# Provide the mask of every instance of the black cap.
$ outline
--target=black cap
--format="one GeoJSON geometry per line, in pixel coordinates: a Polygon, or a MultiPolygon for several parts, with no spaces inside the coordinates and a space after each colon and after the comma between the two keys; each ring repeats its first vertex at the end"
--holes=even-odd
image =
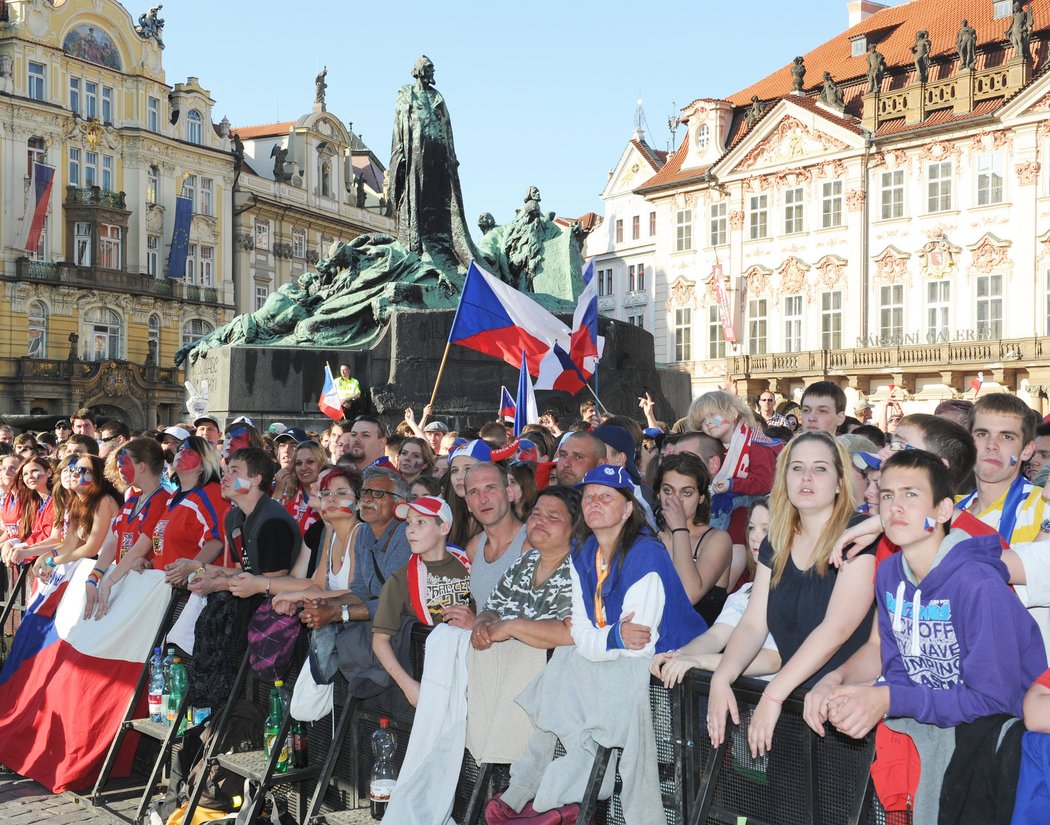
{"type": "Polygon", "coordinates": [[[70,421],[67,419],[62,419],[56,422],[53,429],[60,429],[58,428],[67,429],[72,429],[70,421]]]}
{"type": "Polygon", "coordinates": [[[279,443],[285,440],[290,440],[297,444],[305,442],[310,440],[309,436],[303,429],[296,427],[289,427],[274,438],[274,443],[279,443]]]}

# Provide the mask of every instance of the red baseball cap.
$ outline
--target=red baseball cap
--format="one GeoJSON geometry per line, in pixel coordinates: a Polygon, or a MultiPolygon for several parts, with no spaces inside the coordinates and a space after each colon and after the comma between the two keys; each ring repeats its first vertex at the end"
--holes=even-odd
{"type": "Polygon", "coordinates": [[[425,516],[437,518],[446,523],[451,524],[453,519],[451,508],[445,500],[439,497],[429,496],[420,496],[410,502],[401,502],[395,508],[395,516],[400,520],[406,520],[413,511],[425,516]]]}

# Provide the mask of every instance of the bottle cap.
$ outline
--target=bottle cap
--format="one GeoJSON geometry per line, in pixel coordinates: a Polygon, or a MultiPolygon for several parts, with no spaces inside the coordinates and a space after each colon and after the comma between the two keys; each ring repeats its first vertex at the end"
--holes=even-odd
{"type": "Polygon", "coordinates": [[[175,656],[173,660],[173,663],[181,663],[181,658],[177,656],[175,656]]]}
{"type": "Polygon", "coordinates": [[[277,680],[273,683],[275,687],[280,687],[284,684],[283,680],[277,680]]]}
{"type": "Polygon", "coordinates": [[[384,729],[388,727],[390,720],[386,717],[380,717],[379,724],[380,728],[384,729]]]}
{"type": "Polygon", "coordinates": [[[161,648],[160,647],[156,647],[154,650],[155,655],[156,654],[158,654],[161,652],[161,648]]]}

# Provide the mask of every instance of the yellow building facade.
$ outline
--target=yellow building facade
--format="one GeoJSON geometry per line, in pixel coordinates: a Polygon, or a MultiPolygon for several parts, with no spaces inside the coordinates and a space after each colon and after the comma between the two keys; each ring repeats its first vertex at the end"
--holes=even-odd
{"type": "Polygon", "coordinates": [[[138,427],[172,424],[182,416],[183,378],[171,359],[181,345],[227,322],[233,314],[231,199],[234,168],[227,122],[213,126],[213,100],[195,77],[169,86],[163,70],[163,23],[152,10],[136,20],[115,0],[8,0],[6,21],[0,21],[0,184],[4,205],[0,226],[0,415],[65,415],[86,404],[138,427]],[[193,200],[186,268],[169,272],[177,195],[193,200]],[[54,171],[39,243],[27,243],[39,199],[33,172],[44,167],[54,171]]]}

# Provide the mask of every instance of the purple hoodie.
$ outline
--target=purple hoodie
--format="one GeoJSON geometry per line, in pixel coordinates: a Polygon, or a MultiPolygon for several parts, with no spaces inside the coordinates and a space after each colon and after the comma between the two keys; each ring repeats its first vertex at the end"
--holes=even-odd
{"type": "Polygon", "coordinates": [[[896,553],[880,565],[875,576],[884,681],[890,687],[889,716],[910,718],[945,728],[1003,712],[1020,718],[1025,691],[1047,667],[1046,653],[1038,626],[1007,584],[1008,572],[1002,561],[999,535],[974,536],[955,528],[943,540],[929,574],[917,585],[902,553],[896,553]]]}

